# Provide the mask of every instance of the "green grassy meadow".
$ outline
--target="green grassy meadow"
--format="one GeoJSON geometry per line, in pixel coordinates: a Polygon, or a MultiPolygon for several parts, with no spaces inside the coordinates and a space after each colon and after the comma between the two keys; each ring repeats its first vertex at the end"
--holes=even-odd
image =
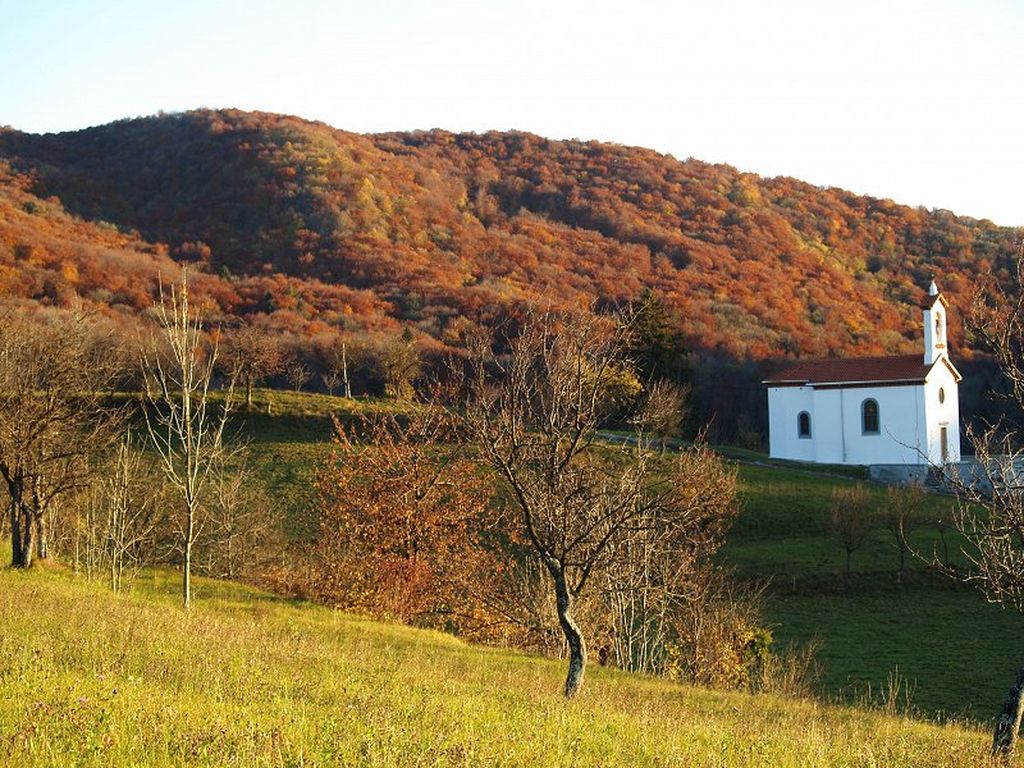
{"type": "MultiPolygon", "coordinates": [[[[979,593],[927,571],[920,562],[908,558],[906,574],[897,579],[898,553],[892,534],[883,528],[875,529],[861,548],[853,553],[851,576],[845,575],[845,551],[828,533],[825,518],[833,487],[848,480],[779,468],[744,465],[740,467],[742,509],[721,556],[741,578],[770,581],[767,616],[779,645],[818,643],[821,694],[854,703],[887,695],[890,679],[898,675],[914,712],[931,717],[969,716],[986,722],[995,716],[1024,656],[1018,639],[1024,634],[1024,617],[986,602],[979,593]]],[[[927,521],[911,533],[912,542],[923,552],[942,551],[942,541],[934,521],[948,516],[953,499],[935,495],[926,504],[927,521]]],[[[951,562],[956,560],[956,539],[947,532],[951,562]]],[[[880,505],[884,499],[884,488],[871,488],[880,505]]]]}
{"type": "Polygon", "coordinates": [[[52,568],[18,572],[0,570],[0,758],[5,765],[32,766],[562,766],[973,766],[986,764],[987,734],[968,724],[932,724],[874,710],[843,708],[818,702],[703,690],[599,668],[590,669],[583,695],[568,703],[559,694],[564,667],[556,660],[467,645],[448,635],[364,620],[319,607],[283,600],[242,586],[198,579],[195,609],[185,614],[178,605],[177,574],[163,571],[145,572],[130,594],[118,595],[52,568]]]}
{"type": "Polygon", "coordinates": [[[254,392],[253,407],[250,412],[238,403],[227,432],[231,435],[248,442],[251,464],[274,497],[279,507],[288,535],[298,537],[308,534],[314,523],[309,514],[313,498],[312,483],[317,463],[327,454],[334,430],[332,416],[345,424],[358,417],[391,412],[395,409],[393,401],[362,398],[351,400],[335,396],[261,389],[254,392]]]}

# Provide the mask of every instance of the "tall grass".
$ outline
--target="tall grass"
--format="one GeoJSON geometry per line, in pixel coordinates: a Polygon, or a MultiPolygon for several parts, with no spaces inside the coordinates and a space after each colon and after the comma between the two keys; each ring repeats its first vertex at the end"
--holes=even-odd
{"type": "Polygon", "coordinates": [[[500,650],[469,646],[443,634],[374,622],[266,595],[238,585],[198,579],[194,609],[187,614],[176,606],[177,576],[162,571],[144,572],[131,595],[115,595],[59,571],[0,571],[0,764],[24,766],[316,766],[339,765],[394,766],[969,766],[986,764],[986,735],[963,725],[938,726],[883,712],[833,707],[811,701],[700,690],[603,669],[593,669],[582,697],[569,703],[560,698],[561,663],[500,650]]]}

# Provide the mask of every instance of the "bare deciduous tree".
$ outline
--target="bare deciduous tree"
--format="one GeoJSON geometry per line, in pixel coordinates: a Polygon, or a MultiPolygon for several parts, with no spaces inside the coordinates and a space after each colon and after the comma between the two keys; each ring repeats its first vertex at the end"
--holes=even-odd
{"type": "Polygon", "coordinates": [[[622,335],[606,323],[589,318],[558,318],[549,314],[530,314],[505,359],[491,357],[489,348],[478,345],[467,413],[468,424],[486,456],[513,493],[524,533],[551,578],[559,624],[569,651],[569,667],[563,693],[571,698],[581,687],[588,655],[585,640],[573,610],[602,556],[606,554],[614,534],[633,516],[640,496],[633,468],[616,474],[593,450],[596,430],[606,407],[601,384],[604,373],[617,364],[622,335]]]}
{"type": "MultiPolygon", "coordinates": [[[[968,429],[968,436],[974,447],[975,457],[972,471],[952,478],[959,500],[951,523],[962,538],[961,550],[969,563],[968,569],[960,569],[933,553],[928,559],[932,566],[955,579],[977,586],[989,601],[999,603],[1024,613],[1024,470],[1024,452],[1019,447],[1019,435],[1012,431],[1003,432],[993,427],[979,432],[968,429]]],[[[1022,666],[997,719],[992,748],[993,755],[1009,758],[1015,748],[1024,710],[1024,666],[1022,666]]]]}
{"type": "Polygon", "coordinates": [[[640,517],[630,522],[611,544],[609,562],[603,571],[615,629],[612,642],[618,667],[650,674],[666,674],[673,648],[701,645],[697,636],[681,637],[680,623],[700,621],[710,602],[700,598],[713,577],[710,559],[720,546],[735,509],[736,474],[702,442],[674,457],[666,471],[667,481],[657,504],[648,502],[640,517]]]}
{"type": "Polygon", "coordinates": [[[70,545],[73,569],[76,574],[84,573],[87,579],[95,579],[103,569],[104,543],[105,538],[104,527],[104,490],[101,484],[96,484],[83,495],[75,506],[75,513],[72,518],[69,534],[72,540],[70,545]]]}
{"type": "Polygon", "coordinates": [[[977,291],[973,299],[970,313],[967,318],[968,331],[977,344],[993,355],[1011,388],[1010,398],[1018,407],[1018,416],[1024,415],[1020,410],[1024,405],[1024,289],[1024,240],[1017,253],[1015,286],[1005,286],[994,279],[977,291]]]}
{"type": "Polygon", "coordinates": [[[349,376],[349,360],[347,343],[343,341],[336,341],[329,346],[323,354],[324,358],[324,369],[321,374],[321,378],[329,393],[333,395],[340,385],[343,389],[343,396],[348,399],[352,398],[351,382],[349,376]]]}
{"type": "Polygon", "coordinates": [[[312,375],[309,369],[305,364],[300,356],[297,354],[287,360],[285,367],[285,375],[294,392],[298,392],[307,384],[312,375]]]}
{"type": "Polygon", "coordinates": [[[344,342],[341,343],[341,356],[340,363],[342,378],[344,397],[348,399],[352,399],[352,394],[351,383],[349,375],[348,361],[347,344],[344,342]]]}
{"type": "Polygon", "coordinates": [[[623,357],[629,324],[588,314],[527,313],[517,337],[509,341],[507,355],[493,355],[490,343],[476,342],[466,412],[467,428],[510,492],[523,536],[549,575],[559,623],[568,649],[569,665],[563,693],[572,698],[581,688],[587,659],[587,645],[575,610],[594,576],[606,566],[627,532],[656,527],[668,530],[685,519],[691,506],[652,465],[655,455],[637,445],[613,447],[595,443],[597,429],[605,415],[620,404],[611,389],[630,365],[623,357]]]}
{"type": "Polygon", "coordinates": [[[44,560],[48,555],[48,526],[51,513],[62,499],[69,499],[89,486],[92,470],[90,455],[105,448],[115,430],[116,413],[103,405],[103,398],[116,374],[87,316],[78,309],[52,317],[30,317],[13,310],[5,310],[0,317],[0,474],[8,490],[13,566],[30,567],[35,555],[44,560]]]}
{"type": "Polygon", "coordinates": [[[182,513],[178,521],[183,571],[182,590],[183,605],[187,608],[191,601],[191,571],[194,545],[197,538],[201,498],[208,480],[221,464],[224,451],[223,435],[233,395],[233,379],[219,405],[211,401],[211,390],[217,358],[217,346],[209,342],[204,331],[201,313],[194,312],[189,302],[187,273],[183,270],[180,286],[172,286],[169,296],[162,293],[157,312],[162,344],[155,340],[146,361],[146,371],[154,394],[145,413],[150,442],[159,456],[166,479],[178,493],[182,503],[182,513]]]}
{"type": "Polygon", "coordinates": [[[115,593],[122,590],[125,572],[137,566],[141,562],[142,548],[159,521],[160,512],[151,488],[147,486],[142,454],[135,449],[131,436],[129,432],[119,445],[113,462],[112,471],[104,483],[106,513],[105,536],[105,553],[110,587],[115,593]]]}
{"type": "Polygon", "coordinates": [[[680,437],[681,430],[689,411],[687,403],[689,388],[660,379],[649,386],[644,405],[638,416],[642,423],[637,424],[635,419],[634,426],[638,426],[642,432],[657,441],[661,450],[665,450],[668,441],[680,437]]]}
{"type": "Polygon", "coordinates": [[[141,452],[135,448],[131,434],[127,432],[113,455],[98,467],[103,475],[76,504],[72,533],[75,571],[82,570],[89,579],[105,574],[112,591],[119,592],[124,587],[126,574],[130,574],[142,564],[155,529],[161,520],[161,508],[157,501],[158,491],[141,452]]]}
{"type": "Polygon", "coordinates": [[[241,458],[233,452],[225,452],[214,474],[207,504],[205,530],[202,538],[204,574],[220,578],[235,579],[259,574],[279,555],[282,545],[280,531],[273,521],[271,500],[241,458]]]}
{"type": "Polygon", "coordinates": [[[336,391],[341,383],[341,374],[337,371],[330,368],[326,368],[320,372],[320,379],[329,394],[334,395],[336,391]]]}
{"type": "MultiPolygon", "coordinates": [[[[1012,426],[1002,424],[979,429],[968,428],[967,433],[975,451],[975,461],[963,473],[951,472],[949,478],[958,496],[958,505],[952,523],[963,539],[963,552],[970,564],[966,570],[951,566],[947,557],[941,560],[934,554],[928,559],[934,567],[954,578],[977,586],[988,599],[1024,613],[1024,454],[1020,431],[1012,426]]],[[[1010,398],[1020,414],[1024,414],[1024,249],[1023,242],[1017,256],[1015,284],[1011,290],[994,281],[976,295],[968,326],[975,339],[993,355],[1010,385],[1010,398]]],[[[992,754],[1007,760],[1015,748],[1024,712],[1024,670],[1022,666],[998,716],[993,737],[992,754]]]]}

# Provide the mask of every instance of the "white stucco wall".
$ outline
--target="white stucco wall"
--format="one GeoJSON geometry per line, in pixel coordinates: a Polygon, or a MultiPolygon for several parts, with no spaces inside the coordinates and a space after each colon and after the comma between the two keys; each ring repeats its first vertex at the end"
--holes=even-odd
{"type": "Polygon", "coordinates": [[[771,456],[803,461],[816,461],[815,443],[818,433],[816,417],[814,411],[813,390],[809,387],[787,387],[783,388],[768,388],[769,406],[769,439],[771,456]],[[805,411],[809,413],[811,420],[811,438],[800,438],[798,432],[798,422],[799,414],[805,411]]]}
{"type": "Polygon", "coordinates": [[[960,441],[958,391],[958,385],[955,377],[945,365],[940,363],[930,371],[924,386],[925,419],[928,426],[927,433],[927,452],[929,463],[942,464],[941,430],[942,426],[947,426],[947,462],[958,462],[960,458],[960,441]],[[940,402],[939,393],[940,389],[944,391],[944,402],[940,402]]]}
{"type": "Polygon", "coordinates": [[[840,388],[768,387],[769,409],[770,455],[774,458],[842,464],[926,464],[941,460],[940,427],[944,422],[949,427],[949,461],[959,460],[959,426],[956,381],[945,365],[937,365],[924,385],[871,386],[840,388]],[[862,406],[866,399],[875,399],[879,409],[879,433],[865,434],[862,428],[862,406]],[[811,416],[812,439],[800,438],[798,434],[798,413],[806,410],[811,416]],[[945,389],[945,404],[938,404],[938,387],[945,389]]]}
{"type": "Polygon", "coordinates": [[[845,452],[840,463],[864,465],[877,463],[890,464],[911,464],[926,463],[927,433],[925,426],[923,385],[909,385],[905,386],[863,387],[839,390],[842,394],[843,419],[845,426],[845,452]],[[874,399],[879,405],[879,433],[866,435],[862,429],[862,403],[869,398],[874,399]]]}
{"type": "Polygon", "coordinates": [[[825,390],[815,391],[814,395],[815,405],[819,426],[818,437],[815,441],[815,461],[826,463],[844,463],[846,430],[844,430],[840,417],[843,396],[840,390],[825,390]]]}

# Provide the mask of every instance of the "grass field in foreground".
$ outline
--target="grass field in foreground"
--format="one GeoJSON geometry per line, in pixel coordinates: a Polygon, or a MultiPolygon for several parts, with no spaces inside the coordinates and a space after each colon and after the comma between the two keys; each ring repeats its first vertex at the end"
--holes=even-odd
{"type": "Polygon", "coordinates": [[[870,711],[835,707],[813,702],[701,690],[598,668],[590,669],[582,697],[567,703],[558,695],[564,668],[558,661],[467,645],[447,635],[366,621],[322,608],[275,598],[238,585],[197,579],[195,608],[188,614],[177,607],[177,574],[147,571],[129,596],[117,596],[59,571],[0,572],[0,764],[24,766],[463,766],[944,766],[987,765],[987,734],[962,724],[936,725],[870,711]]]}

